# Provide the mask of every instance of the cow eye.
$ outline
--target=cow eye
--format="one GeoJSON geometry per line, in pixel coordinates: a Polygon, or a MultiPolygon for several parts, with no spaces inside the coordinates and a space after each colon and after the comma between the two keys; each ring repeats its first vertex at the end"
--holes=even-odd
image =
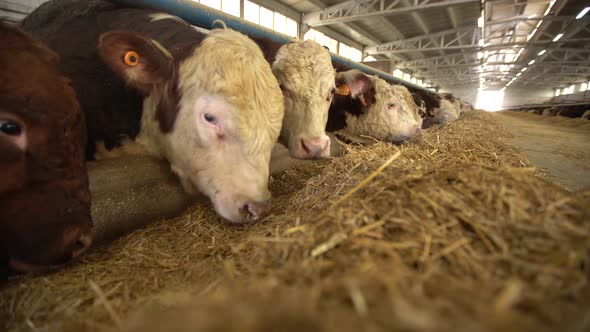
{"type": "Polygon", "coordinates": [[[9,120],[0,120],[0,132],[6,135],[13,136],[17,136],[21,135],[22,131],[22,129],[21,125],[13,121],[9,120]]]}
{"type": "Polygon", "coordinates": [[[205,121],[210,122],[208,123],[215,124],[217,122],[217,118],[213,115],[208,113],[205,113],[204,116],[205,121]]]}
{"type": "Polygon", "coordinates": [[[332,89],[331,89],[327,97],[326,96],[326,101],[330,101],[331,99],[334,95],[336,91],[336,89],[334,88],[332,89]]]}
{"type": "Polygon", "coordinates": [[[388,104],[388,108],[391,109],[396,107],[396,104],[392,102],[391,102],[389,103],[388,104]]]}

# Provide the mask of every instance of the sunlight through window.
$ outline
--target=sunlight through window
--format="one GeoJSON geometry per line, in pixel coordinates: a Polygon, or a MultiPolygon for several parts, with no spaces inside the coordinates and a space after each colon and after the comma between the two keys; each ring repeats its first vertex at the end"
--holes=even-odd
{"type": "Polygon", "coordinates": [[[494,112],[500,110],[502,107],[504,96],[504,91],[498,90],[500,91],[486,90],[480,90],[477,97],[476,108],[483,109],[487,111],[494,112]]]}

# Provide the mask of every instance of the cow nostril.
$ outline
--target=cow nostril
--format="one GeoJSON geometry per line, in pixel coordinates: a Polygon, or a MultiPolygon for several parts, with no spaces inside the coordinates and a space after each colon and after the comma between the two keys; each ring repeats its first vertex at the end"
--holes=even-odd
{"type": "Polygon", "coordinates": [[[84,252],[91,246],[92,242],[92,237],[87,234],[83,234],[78,237],[79,238],[75,241],[72,253],[72,258],[75,258],[79,256],[84,252]]]}
{"type": "Polygon", "coordinates": [[[244,204],[241,210],[242,216],[244,217],[243,222],[247,223],[250,222],[259,220],[263,218],[267,215],[270,210],[270,202],[249,202],[244,204]]]}
{"type": "Polygon", "coordinates": [[[306,154],[310,154],[311,152],[310,150],[303,139],[301,141],[301,146],[303,150],[306,154]]]}

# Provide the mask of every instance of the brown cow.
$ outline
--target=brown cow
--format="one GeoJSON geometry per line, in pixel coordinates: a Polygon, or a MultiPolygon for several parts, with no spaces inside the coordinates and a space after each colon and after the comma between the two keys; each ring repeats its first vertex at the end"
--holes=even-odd
{"type": "Polygon", "coordinates": [[[284,114],[283,97],[278,83],[258,46],[243,34],[229,29],[216,29],[205,35],[178,17],[148,9],[134,8],[108,1],[61,0],[47,2],[34,11],[23,21],[22,26],[40,38],[61,57],[60,67],[72,81],[88,123],[88,157],[103,157],[100,148],[97,156],[94,152],[94,142],[99,147],[102,140],[107,151],[118,146],[133,147],[136,151],[166,160],[188,193],[201,192],[210,198],[217,213],[225,220],[232,223],[244,223],[260,220],[270,213],[269,166],[272,147],[278,139],[284,114]]]}
{"type": "Polygon", "coordinates": [[[0,22],[0,83],[0,270],[5,273],[7,267],[17,271],[30,271],[53,265],[62,264],[78,256],[91,245],[92,226],[90,211],[90,197],[84,156],[85,134],[84,120],[74,93],[67,80],[57,70],[57,55],[21,31],[0,22]]]}

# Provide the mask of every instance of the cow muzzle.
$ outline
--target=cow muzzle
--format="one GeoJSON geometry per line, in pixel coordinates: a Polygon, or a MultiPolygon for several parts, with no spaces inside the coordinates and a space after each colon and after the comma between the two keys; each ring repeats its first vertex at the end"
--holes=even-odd
{"type": "Polygon", "coordinates": [[[46,260],[50,258],[44,258],[43,262],[34,260],[30,261],[26,259],[15,257],[9,258],[8,265],[11,270],[22,273],[37,272],[47,270],[64,264],[81,256],[92,244],[92,240],[93,236],[91,227],[84,225],[85,226],[75,225],[76,226],[71,226],[64,230],[62,241],[56,244],[60,248],[56,248],[56,254],[47,261],[46,260]]]}
{"type": "Polygon", "coordinates": [[[269,214],[271,210],[271,206],[270,193],[269,198],[257,200],[258,199],[252,199],[241,196],[236,196],[220,193],[213,198],[214,207],[217,213],[227,222],[231,224],[244,224],[256,222],[261,220],[269,214]]]}
{"type": "Polygon", "coordinates": [[[326,158],[330,156],[330,138],[326,135],[320,137],[308,138],[302,138],[298,140],[297,147],[292,156],[299,159],[317,159],[326,158]]]}

